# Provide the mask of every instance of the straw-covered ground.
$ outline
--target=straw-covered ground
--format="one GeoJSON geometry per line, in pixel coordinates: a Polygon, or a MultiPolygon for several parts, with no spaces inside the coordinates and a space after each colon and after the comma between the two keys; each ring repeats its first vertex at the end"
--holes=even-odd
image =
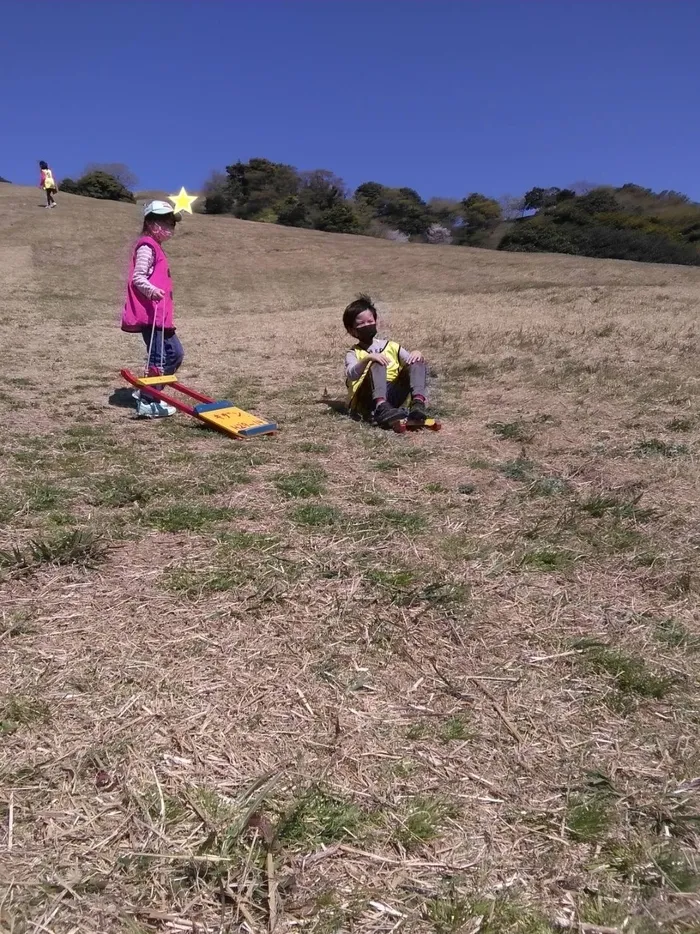
{"type": "Polygon", "coordinates": [[[17,934],[145,934],[149,932],[383,932],[513,934],[700,931],[698,831],[700,816],[698,525],[700,435],[697,302],[700,273],[693,269],[395,244],[200,216],[188,217],[170,246],[186,381],[280,422],[279,435],[242,444],[208,431],[183,415],[158,423],[136,422],[118,373],[123,365],[141,366],[143,347],[117,329],[129,242],[139,227],[138,208],[61,195],[56,211],[41,210],[39,190],[0,186],[1,517],[0,550],[0,930],[17,934]],[[391,335],[429,355],[442,432],[395,436],[350,421],[327,403],[342,396],[342,307],[362,288],[377,296],[391,335]]]}

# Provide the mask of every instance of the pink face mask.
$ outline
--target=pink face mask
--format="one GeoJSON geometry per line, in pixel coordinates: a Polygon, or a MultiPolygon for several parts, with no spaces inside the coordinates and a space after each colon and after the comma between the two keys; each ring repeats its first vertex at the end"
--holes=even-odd
{"type": "Polygon", "coordinates": [[[159,244],[168,240],[174,235],[174,228],[163,226],[157,223],[152,226],[150,234],[159,244]]]}

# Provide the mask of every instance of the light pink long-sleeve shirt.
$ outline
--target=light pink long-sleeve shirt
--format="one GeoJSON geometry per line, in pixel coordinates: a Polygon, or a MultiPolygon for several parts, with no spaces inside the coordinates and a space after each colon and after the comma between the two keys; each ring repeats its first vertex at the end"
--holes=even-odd
{"type": "Polygon", "coordinates": [[[154,252],[150,246],[143,244],[137,249],[132,278],[132,283],[146,298],[153,299],[154,295],[157,290],[149,281],[154,269],[155,263],[155,256],[154,252]]]}

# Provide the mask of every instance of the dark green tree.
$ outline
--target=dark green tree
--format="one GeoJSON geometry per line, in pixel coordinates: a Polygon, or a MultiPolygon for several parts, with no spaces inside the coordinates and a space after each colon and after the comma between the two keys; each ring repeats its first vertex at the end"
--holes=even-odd
{"type": "Polygon", "coordinates": [[[561,189],[557,187],[544,188],[536,187],[525,193],[523,201],[523,206],[525,210],[539,210],[550,207],[559,202],[577,197],[575,193],[572,189],[561,189]]]}
{"type": "Polygon", "coordinates": [[[363,201],[372,207],[377,208],[380,204],[384,195],[387,190],[386,186],[380,184],[376,182],[371,181],[362,184],[357,188],[354,195],[355,199],[363,201]]]}
{"type": "Polygon", "coordinates": [[[316,229],[328,232],[355,234],[360,233],[362,229],[362,224],[352,207],[347,201],[338,201],[320,214],[315,225],[316,229]]]}
{"type": "Polygon", "coordinates": [[[454,230],[454,241],[459,244],[466,245],[480,245],[498,225],[502,219],[501,205],[496,200],[479,193],[470,193],[460,204],[462,223],[454,230]]]}
{"type": "Polygon", "coordinates": [[[576,199],[576,206],[581,210],[589,214],[597,214],[617,211],[620,206],[614,194],[610,189],[600,188],[592,191],[576,199]]]}
{"type": "Polygon", "coordinates": [[[244,219],[255,219],[265,212],[273,212],[277,214],[277,210],[288,197],[297,195],[300,184],[299,175],[294,167],[261,158],[254,158],[245,163],[239,162],[226,167],[228,178],[226,189],[226,197],[230,201],[232,213],[244,219]]]}
{"type": "Polygon", "coordinates": [[[213,172],[204,184],[202,188],[202,192],[204,199],[204,213],[217,214],[231,213],[233,205],[231,192],[229,187],[227,174],[219,172],[213,172]]]}
{"type": "Polygon", "coordinates": [[[300,186],[299,191],[300,199],[312,213],[326,211],[336,204],[345,200],[346,194],[346,187],[344,181],[329,170],[323,169],[316,169],[299,173],[300,186]]]}
{"type": "Polygon", "coordinates": [[[408,187],[392,188],[368,181],[357,188],[354,196],[361,211],[364,206],[368,206],[373,214],[373,218],[389,228],[396,229],[409,236],[422,236],[434,220],[427,205],[416,191],[408,187]]]}
{"type": "Polygon", "coordinates": [[[277,207],[277,221],[280,225],[295,227],[307,228],[312,226],[308,209],[298,196],[294,195],[290,195],[277,207]]]}

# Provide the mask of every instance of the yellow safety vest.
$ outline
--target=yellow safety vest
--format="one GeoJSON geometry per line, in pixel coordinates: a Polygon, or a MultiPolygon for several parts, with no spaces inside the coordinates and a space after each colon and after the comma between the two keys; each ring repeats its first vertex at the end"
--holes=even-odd
{"type": "MultiPolygon", "coordinates": [[[[399,358],[400,346],[396,341],[387,341],[383,349],[375,352],[381,353],[390,359],[387,368],[387,382],[390,383],[397,381],[401,367],[401,363],[399,358]]],[[[357,408],[356,402],[357,392],[369,372],[368,366],[357,380],[348,380],[347,384],[349,395],[351,409],[357,408]]],[[[369,352],[359,347],[355,347],[354,352],[358,361],[369,357],[369,352]]]]}

